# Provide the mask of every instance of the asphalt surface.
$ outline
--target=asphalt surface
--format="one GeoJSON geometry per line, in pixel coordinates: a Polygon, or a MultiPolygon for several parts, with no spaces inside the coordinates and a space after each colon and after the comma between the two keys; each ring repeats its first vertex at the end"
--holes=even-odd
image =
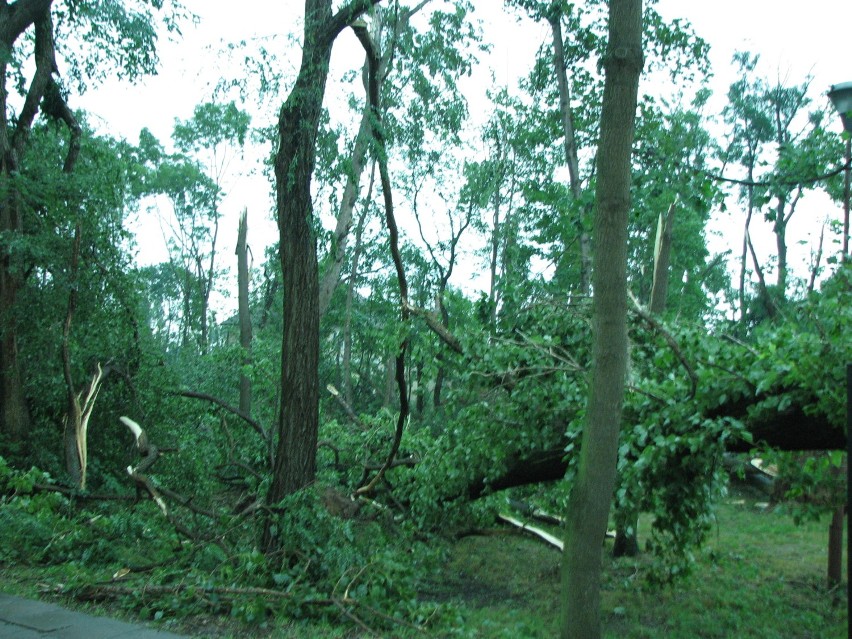
{"type": "Polygon", "coordinates": [[[39,639],[47,637],[54,639],[188,639],[183,636],[147,627],[140,624],[131,624],[104,617],[94,616],[65,609],[55,604],[28,599],[0,593],[0,639],[39,639]]]}

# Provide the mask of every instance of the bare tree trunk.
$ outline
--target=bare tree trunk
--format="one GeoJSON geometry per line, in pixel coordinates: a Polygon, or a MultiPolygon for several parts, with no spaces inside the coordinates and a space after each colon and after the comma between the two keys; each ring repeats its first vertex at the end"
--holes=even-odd
{"type": "Polygon", "coordinates": [[[341,270],[345,261],[349,233],[352,221],[352,214],[358,198],[358,189],[362,173],[366,163],[366,155],[371,137],[369,105],[366,105],[363,114],[350,159],[351,168],[347,173],[347,178],[338,213],[336,226],[332,241],[332,260],[322,277],[320,284],[319,301],[319,307],[320,317],[324,314],[330,303],[335,290],[339,282],[341,270]]]}
{"type": "MultiPolygon", "coordinates": [[[[10,441],[21,441],[29,431],[30,419],[29,411],[24,396],[18,354],[17,321],[14,314],[20,280],[13,265],[10,253],[4,249],[0,259],[0,432],[10,441]]],[[[7,201],[0,205],[0,232],[7,231],[18,232],[19,226],[16,213],[10,210],[16,205],[7,201]]]]}
{"type": "MultiPolygon", "coordinates": [[[[242,349],[241,363],[243,367],[250,366],[252,362],[251,348],[252,344],[252,329],[251,314],[249,304],[249,274],[247,236],[247,210],[244,209],[239,221],[236,251],[238,266],[238,312],[240,335],[240,345],[242,349]]],[[[252,390],[250,377],[241,369],[239,388],[239,408],[245,414],[251,417],[252,390]]]]}
{"type": "Polygon", "coordinates": [[[823,249],[825,229],[825,221],[821,227],[820,235],[816,252],[813,254],[813,262],[810,270],[811,270],[807,289],[809,293],[813,293],[816,278],[819,273],[823,249]]]}
{"type": "Polygon", "coordinates": [[[840,506],[833,514],[829,529],[828,557],[827,570],[827,581],[829,587],[837,586],[842,581],[843,551],[844,507],[840,506]]]}
{"type": "Polygon", "coordinates": [[[598,158],[598,175],[594,240],[593,301],[593,342],[590,390],[577,474],[570,495],[566,520],[566,534],[562,568],[562,605],[560,625],[562,639],[597,639],[601,637],[600,610],[600,586],[602,550],[615,481],[618,441],[620,429],[627,363],[627,225],[630,206],[631,159],[639,78],[643,64],[642,45],[642,0],[612,0],[609,4],[609,41],[604,59],[605,77],[598,158]]]}
{"type": "Polygon", "coordinates": [[[744,226],[742,250],[740,258],[740,267],[738,297],[741,323],[745,323],[747,314],[745,295],[745,286],[748,251],[748,240],[750,225],[754,210],[754,188],[753,184],[754,178],[755,151],[750,145],[748,156],[748,200],[746,220],[744,226]]]}
{"type": "Polygon", "coordinates": [[[498,258],[500,242],[500,211],[501,203],[500,188],[499,184],[495,189],[493,208],[490,264],[489,295],[488,301],[489,303],[489,325],[491,330],[496,329],[497,309],[498,300],[497,291],[497,274],[498,258]]]}
{"type": "MultiPolygon", "coordinates": [[[[344,390],[344,397],[348,406],[353,406],[353,394],[351,370],[352,348],[352,312],[358,273],[363,246],[363,232],[368,210],[365,206],[356,228],[355,241],[346,300],[343,334],[342,386],[344,390]]],[[[368,194],[372,192],[373,177],[372,175],[368,194]]]]}
{"type": "Polygon", "coordinates": [[[207,354],[209,347],[209,303],[214,281],[215,270],[216,247],[219,225],[218,214],[214,221],[214,231],[210,246],[210,253],[209,262],[205,270],[199,262],[198,267],[198,274],[201,297],[201,314],[200,321],[201,325],[200,348],[202,354],[207,354]]]}
{"type": "MultiPolygon", "coordinates": [[[[565,160],[568,167],[570,187],[575,202],[579,202],[581,194],[578,153],[574,130],[573,117],[570,104],[570,94],[567,81],[564,45],[561,24],[561,15],[548,15],[548,21],[551,27],[554,52],[554,64],[560,99],[559,103],[564,139],[565,160]]],[[[587,295],[590,290],[590,275],[591,267],[590,240],[583,223],[582,213],[574,220],[577,231],[580,249],[580,282],[582,295],[587,295]]]]}

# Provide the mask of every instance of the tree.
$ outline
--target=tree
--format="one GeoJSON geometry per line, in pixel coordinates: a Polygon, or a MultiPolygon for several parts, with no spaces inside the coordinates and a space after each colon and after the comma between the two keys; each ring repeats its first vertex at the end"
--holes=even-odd
{"type": "MultiPolygon", "coordinates": [[[[332,48],[336,37],[349,25],[379,0],[353,0],[332,14],[332,0],[306,0],[302,58],[295,84],[280,110],[278,121],[278,145],[274,161],[277,213],[280,237],[279,251],[284,282],[281,390],[281,408],[276,431],[277,440],[272,480],[266,502],[273,506],[287,495],[309,484],[315,476],[318,428],[319,300],[318,266],[311,194],[311,183],[316,157],[316,140],[320,122],[332,48]]],[[[271,551],[278,543],[268,522],[264,531],[264,548],[271,551]]]]}
{"type": "MultiPolygon", "coordinates": [[[[100,80],[110,69],[131,80],[154,69],[157,63],[154,13],[164,12],[162,3],[137,0],[130,2],[65,2],[50,0],[20,0],[0,5],[0,100],[4,121],[0,134],[0,294],[0,432],[12,441],[24,439],[30,426],[30,415],[23,389],[18,339],[19,321],[18,296],[30,271],[26,252],[14,248],[26,231],[28,201],[18,177],[29,146],[32,127],[39,111],[66,125],[68,141],[61,163],[68,174],[73,170],[80,148],[81,129],[67,102],[69,87],[85,90],[87,82],[100,80]],[[22,99],[17,113],[13,112],[15,101],[9,99],[15,85],[22,99]],[[60,84],[58,58],[66,69],[67,86],[60,84]],[[57,34],[64,35],[66,40],[57,40],[57,34]],[[24,73],[31,73],[28,84],[24,73]],[[31,39],[21,37],[31,32],[31,39]]],[[[166,19],[169,28],[175,28],[168,11],[166,19]]]]}
{"type": "Polygon", "coordinates": [[[730,86],[724,117],[730,128],[728,147],[724,159],[738,161],[745,170],[745,179],[741,181],[740,200],[746,209],[742,250],[740,257],[739,300],[741,321],[747,320],[746,273],[749,254],[757,279],[757,298],[759,309],[751,319],[775,315],[778,303],[787,300],[789,285],[788,247],[787,229],[799,203],[809,190],[823,186],[820,178],[841,152],[834,138],[826,133],[823,123],[826,114],[819,110],[806,111],[811,101],[809,95],[809,78],[799,85],[789,85],[779,80],[772,82],[756,75],[760,56],[739,51],[733,61],[739,66],[741,78],[730,86]],[[768,284],[765,265],[759,262],[750,234],[750,227],[754,214],[762,212],[775,236],[776,251],[774,256],[776,277],[775,285],[768,284]],[[758,171],[761,166],[769,167],[764,171],[758,171]]]}
{"type": "Polygon", "coordinates": [[[562,574],[562,593],[561,634],[566,639],[593,639],[601,636],[600,615],[600,585],[602,541],[605,535],[616,475],[616,462],[628,355],[626,322],[627,316],[627,224],[630,207],[631,156],[639,78],[643,64],[642,41],[642,0],[614,0],[610,3],[608,51],[604,57],[605,81],[601,118],[601,137],[599,145],[593,268],[593,343],[590,391],[577,474],[569,496],[562,574]]]}

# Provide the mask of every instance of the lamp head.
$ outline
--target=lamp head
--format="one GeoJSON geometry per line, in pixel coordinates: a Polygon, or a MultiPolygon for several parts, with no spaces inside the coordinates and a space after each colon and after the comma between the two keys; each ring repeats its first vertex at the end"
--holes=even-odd
{"type": "Polygon", "coordinates": [[[833,85],[828,93],[828,96],[841,117],[845,131],[852,133],[852,81],[833,85]]]}

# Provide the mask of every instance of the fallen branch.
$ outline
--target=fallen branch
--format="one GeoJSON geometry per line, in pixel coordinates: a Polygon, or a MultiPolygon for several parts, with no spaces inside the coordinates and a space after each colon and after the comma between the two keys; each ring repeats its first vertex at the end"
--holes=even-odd
{"type": "Polygon", "coordinates": [[[508,502],[511,507],[523,514],[550,525],[560,526],[564,525],[564,520],[560,517],[555,516],[529,504],[512,499],[509,499],[508,502]]]}
{"type": "Polygon", "coordinates": [[[335,386],[328,384],[327,389],[329,392],[343,409],[347,416],[361,431],[368,433],[369,429],[363,422],[346,401],[335,386]]]}
{"type": "Polygon", "coordinates": [[[208,394],[189,390],[180,390],[177,394],[184,397],[198,399],[212,403],[229,412],[239,417],[255,430],[262,438],[266,442],[270,441],[269,433],[254,419],[239,409],[216,397],[208,394]]]}
{"type": "Polygon", "coordinates": [[[424,319],[427,325],[447,346],[460,355],[464,355],[464,349],[456,336],[454,335],[441,323],[436,315],[424,309],[411,305],[406,302],[406,308],[411,314],[424,319]]]}
{"type": "Polygon", "coordinates": [[[153,466],[159,455],[158,449],[148,441],[147,435],[139,424],[125,416],[120,416],[120,420],[131,432],[134,436],[136,446],[142,458],[140,462],[136,467],[128,466],[126,470],[128,474],[134,481],[138,488],[148,493],[166,517],[169,518],[169,513],[164,500],[158,492],[150,479],[144,473],[153,466]]]}
{"type": "Polygon", "coordinates": [[[543,540],[547,543],[561,551],[564,549],[563,541],[543,530],[525,523],[509,515],[500,513],[497,518],[532,534],[543,540]]]}
{"type": "Polygon", "coordinates": [[[137,448],[142,458],[140,462],[136,467],[128,466],[126,470],[128,474],[134,481],[138,490],[147,492],[160,509],[164,516],[175,528],[178,532],[190,539],[196,540],[200,537],[177,520],[169,510],[163,495],[194,512],[215,519],[219,518],[217,513],[204,509],[193,504],[191,498],[187,498],[166,488],[155,486],[153,480],[145,474],[153,465],[158,460],[159,454],[157,447],[150,443],[144,430],[138,423],[123,415],[120,420],[131,432],[134,436],[137,448]]]}

